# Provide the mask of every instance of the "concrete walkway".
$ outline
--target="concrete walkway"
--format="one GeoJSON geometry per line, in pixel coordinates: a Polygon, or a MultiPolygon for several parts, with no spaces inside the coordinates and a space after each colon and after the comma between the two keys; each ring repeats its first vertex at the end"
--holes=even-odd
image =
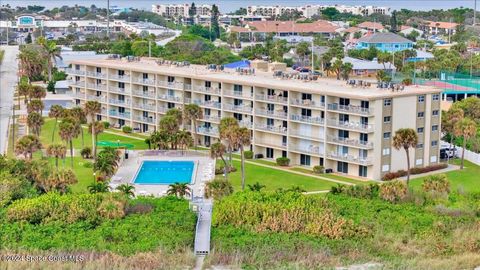
{"type": "Polygon", "coordinates": [[[195,233],[194,253],[197,258],[194,270],[195,269],[203,269],[203,265],[204,257],[209,254],[210,250],[211,224],[213,206],[213,202],[211,199],[197,198],[193,203],[198,207],[197,214],[197,221],[195,233]]]}
{"type": "Polygon", "coordinates": [[[18,78],[18,68],[17,55],[19,50],[19,46],[1,46],[0,48],[5,51],[3,60],[0,66],[0,118],[0,154],[4,154],[7,152],[8,130],[11,123],[10,119],[12,114],[13,98],[14,94],[14,90],[16,86],[18,78]]]}

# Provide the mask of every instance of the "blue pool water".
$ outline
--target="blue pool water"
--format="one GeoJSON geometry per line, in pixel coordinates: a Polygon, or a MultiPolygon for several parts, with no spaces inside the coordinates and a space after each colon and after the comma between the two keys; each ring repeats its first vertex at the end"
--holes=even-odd
{"type": "Polygon", "coordinates": [[[143,161],[141,167],[140,167],[134,180],[134,184],[162,185],[166,185],[176,183],[192,183],[192,176],[194,168],[194,162],[190,161],[143,161]]]}

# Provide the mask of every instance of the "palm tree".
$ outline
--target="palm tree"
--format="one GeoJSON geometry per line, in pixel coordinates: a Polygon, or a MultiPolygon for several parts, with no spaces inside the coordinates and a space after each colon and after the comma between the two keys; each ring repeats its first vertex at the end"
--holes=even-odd
{"type": "Polygon", "coordinates": [[[26,104],[28,100],[28,96],[30,92],[31,85],[27,82],[22,82],[18,84],[17,87],[18,96],[24,96],[24,103],[26,104]]]}
{"type": "Polygon", "coordinates": [[[50,157],[54,157],[55,159],[55,165],[58,170],[58,159],[60,158],[64,159],[66,155],[66,146],[65,146],[61,144],[52,144],[47,147],[47,155],[50,157]]]}
{"type": "Polygon", "coordinates": [[[36,112],[40,113],[41,114],[44,108],[44,104],[41,100],[37,99],[32,99],[27,105],[27,113],[36,112]]]}
{"type": "Polygon", "coordinates": [[[41,128],[44,123],[44,120],[42,116],[37,112],[32,112],[28,114],[27,119],[27,124],[32,133],[36,135],[36,136],[40,136],[40,132],[41,128]]]}
{"type": "Polygon", "coordinates": [[[187,149],[192,146],[194,140],[193,139],[190,132],[189,131],[181,130],[182,131],[178,131],[176,135],[176,139],[179,146],[181,150],[187,149]]]}
{"type": "Polygon", "coordinates": [[[224,164],[224,170],[225,180],[228,180],[228,177],[229,167],[226,160],[225,161],[224,155],[226,151],[226,147],[220,142],[219,142],[212,144],[210,147],[210,157],[215,160],[218,158],[221,158],[224,164]]]}
{"type": "Polygon", "coordinates": [[[353,68],[353,65],[350,63],[344,63],[341,69],[342,69],[341,73],[342,77],[344,80],[348,80],[351,72],[352,72],[353,68]]]}
{"type": "Polygon", "coordinates": [[[98,193],[106,193],[110,191],[110,188],[107,182],[94,182],[94,183],[88,186],[88,189],[91,194],[98,193]]]}
{"type": "Polygon", "coordinates": [[[33,153],[41,149],[42,145],[40,141],[37,136],[31,135],[25,135],[18,140],[15,146],[15,153],[18,155],[24,155],[25,159],[29,160],[33,159],[32,158],[33,153]]]}
{"type": "Polygon", "coordinates": [[[151,144],[152,144],[154,149],[168,149],[168,137],[169,137],[166,131],[162,130],[158,130],[160,131],[155,131],[151,134],[149,139],[151,144]]]}
{"type": "Polygon", "coordinates": [[[69,117],[63,119],[59,125],[59,135],[63,141],[64,140],[70,147],[71,163],[72,169],[73,167],[73,139],[78,137],[80,133],[80,126],[73,118],[69,117]]]}
{"type": "Polygon", "coordinates": [[[89,123],[88,128],[88,132],[94,136],[95,136],[95,141],[98,141],[98,135],[104,131],[105,127],[103,123],[99,121],[97,121],[89,123]],[[96,127],[93,127],[94,126],[96,127]]]}
{"type": "Polygon", "coordinates": [[[64,108],[60,105],[55,104],[50,107],[49,114],[48,116],[55,119],[54,125],[52,133],[52,144],[53,142],[58,120],[63,114],[64,108]]]}
{"type": "MultiPolygon", "coordinates": [[[[101,112],[101,105],[99,102],[95,101],[87,101],[85,104],[84,111],[85,109],[85,114],[90,117],[90,122],[95,122],[96,120],[95,118],[97,114],[101,112]]],[[[95,160],[96,156],[96,142],[94,134],[96,134],[95,129],[96,125],[92,125],[92,147],[94,158],[95,160]]]]}
{"type": "Polygon", "coordinates": [[[45,56],[47,60],[48,76],[48,80],[52,82],[52,71],[55,60],[56,62],[56,58],[61,58],[62,60],[60,47],[57,47],[56,43],[53,41],[46,40],[44,37],[40,37],[38,41],[38,42],[42,47],[44,51],[45,56]]]}
{"type": "Polygon", "coordinates": [[[131,185],[127,184],[121,184],[123,185],[119,185],[116,189],[128,197],[134,197],[135,195],[134,193],[135,187],[131,185]]]}
{"type": "Polygon", "coordinates": [[[221,119],[219,127],[220,139],[224,141],[226,144],[226,150],[228,151],[229,155],[229,162],[231,166],[232,160],[232,154],[234,146],[234,142],[236,141],[236,136],[237,136],[236,132],[238,129],[239,125],[237,119],[236,119],[232,117],[227,117],[221,119]]]}
{"type": "Polygon", "coordinates": [[[454,134],[459,137],[463,137],[463,148],[462,153],[461,164],[460,169],[463,169],[464,165],[464,156],[466,149],[466,144],[468,140],[476,135],[477,131],[477,127],[476,122],[469,118],[463,118],[463,119],[456,123],[455,127],[454,128],[454,134]]]}
{"type": "Polygon", "coordinates": [[[343,63],[341,59],[336,59],[331,66],[331,69],[335,72],[337,80],[340,80],[340,77],[343,63]]]}
{"type": "Polygon", "coordinates": [[[176,119],[178,127],[181,128],[179,127],[183,126],[183,115],[181,110],[176,108],[171,108],[173,109],[169,109],[166,113],[166,116],[172,116],[176,119]]]}
{"type": "Polygon", "coordinates": [[[251,191],[258,192],[262,190],[262,189],[266,187],[265,185],[261,184],[258,182],[257,182],[252,185],[249,184],[248,187],[251,191]]]}
{"type": "Polygon", "coordinates": [[[455,129],[455,125],[464,118],[464,112],[461,108],[451,107],[446,113],[442,114],[442,130],[445,134],[449,134],[450,136],[450,150],[452,147],[453,141],[455,136],[454,129],[455,129]]]}
{"type": "Polygon", "coordinates": [[[169,189],[167,190],[167,194],[170,195],[174,195],[179,198],[182,198],[186,196],[190,196],[191,192],[191,190],[186,183],[178,183],[179,182],[169,185],[169,189]]]}
{"type": "Polygon", "coordinates": [[[179,130],[179,126],[178,119],[173,115],[168,115],[163,117],[162,117],[159,123],[159,127],[161,131],[165,132],[167,136],[167,141],[169,141],[172,149],[176,149],[176,142],[175,135],[179,130]]]}
{"type": "Polygon", "coordinates": [[[82,108],[78,107],[73,107],[75,108],[70,109],[71,116],[80,124],[80,130],[81,136],[82,148],[84,148],[84,134],[83,129],[81,126],[87,122],[86,115],[82,108]]]}
{"type": "Polygon", "coordinates": [[[241,127],[243,128],[238,128],[236,132],[236,143],[235,147],[237,147],[240,149],[241,161],[241,166],[242,186],[242,190],[246,189],[245,188],[245,162],[244,151],[244,147],[251,144],[251,133],[249,129],[245,127],[241,127]]]}
{"type": "Polygon", "coordinates": [[[404,149],[406,153],[407,163],[407,186],[408,186],[410,178],[410,158],[409,149],[411,148],[415,148],[418,142],[418,136],[414,129],[408,128],[403,128],[396,131],[393,140],[392,144],[395,149],[399,150],[402,148],[404,149]]]}
{"type": "Polygon", "coordinates": [[[203,117],[202,109],[196,104],[186,104],[184,108],[184,114],[185,118],[191,122],[191,126],[193,129],[194,141],[193,145],[196,150],[197,140],[197,121],[203,117]]]}
{"type": "Polygon", "coordinates": [[[42,183],[42,189],[47,192],[54,190],[56,190],[63,194],[67,192],[68,186],[74,184],[78,183],[77,177],[73,171],[69,169],[62,170],[58,170],[58,167],[57,169],[50,173],[48,177],[46,182],[42,183]]]}
{"type": "Polygon", "coordinates": [[[116,149],[109,147],[107,147],[100,151],[96,160],[94,164],[94,170],[100,172],[100,174],[104,176],[105,177],[109,177],[114,174],[116,169],[118,166],[120,159],[119,153],[116,149]]]}
{"type": "Polygon", "coordinates": [[[46,97],[46,91],[44,87],[38,85],[34,85],[29,88],[29,95],[28,93],[29,101],[30,101],[33,99],[41,99],[46,97]]]}

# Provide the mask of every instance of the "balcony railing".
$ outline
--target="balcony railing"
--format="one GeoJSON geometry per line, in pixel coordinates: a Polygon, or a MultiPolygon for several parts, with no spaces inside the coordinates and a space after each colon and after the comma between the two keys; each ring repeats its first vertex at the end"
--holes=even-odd
{"type": "Polygon", "coordinates": [[[269,95],[261,94],[257,94],[256,96],[256,100],[261,100],[275,102],[282,103],[286,104],[288,99],[289,98],[281,96],[275,95],[269,95]]]}
{"type": "Polygon", "coordinates": [[[126,94],[130,93],[130,90],[125,89],[127,88],[110,87],[109,88],[109,92],[116,93],[126,94]]]}
{"type": "Polygon", "coordinates": [[[253,123],[252,122],[243,120],[244,121],[240,121],[239,124],[240,127],[245,127],[251,129],[253,125],[253,123]]]}
{"type": "Polygon", "coordinates": [[[125,100],[113,99],[109,99],[109,103],[111,103],[119,105],[128,105],[130,104],[130,100],[125,100]]]}
{"type": "Polygon", "coordinates": [[[328,119],[327,124],[330,126],[338,127],[343,129],[347,129],[360,131],[365,132],[373,132],[374,128],[374,126],[370,124],[365,124],[358,122],[339,121],[335,119],[328,119]]]}
{"type": "Polygon", "coordinates": [[[321,135],[319,132],[315,133],[311,132],[312,131],[307,132],[305,131],[292,128],[291,130],[290,128],[290,135],[300,137],[306,138],[314,140],[319,140],[323,141],[324,139],[324,134],[322,133],[321,135]]]}
{"type": "MultiPolygon", "coordinates": [[[[85,93],[81,92],[74,92],[72,96],[76,98],[83,99],[85,99],[85,93]]],[[[87,98],[90,99],[90,97],[87,98]]]]}
{"type": "Polygon", "coordinates": [[[335,152],[329,152],[328,154],[327,152],[327,157],[330,158],[343,161],[357,163],[361,165],[372,165],[372,161],[371,158],[365,157],[360,157],[346,154],[335,152]]]}
{"type": "Polygon", "coordinates": [[[283,142],[275,142],[264,140],[259,140],[255,143],[258,144],[264,145],[266,146],[276,148],[286,149],[287,145],[287,143],[283,142]]]}
{"type": "Polygon", "coordinates": [[[290,119],[294,121],[298,121],[307,123],[322,124],[324,123],[324,118],[318,117],[307,116],[301,115],[291,115],[290,119]]]}
{"type": "Polygon", "coordinates": [[[328,141],[331,142],[339,144],[342,144],[351,146],[365,148],[373,148],[373,142],[359,140],[357,139],[346,138],[334,136],[327,136],[328,141]]]}
{"type": "Polygon", "coordinates": [[[155,105],[148,104],[144,103],[133,103],[133,107],[136,108],[145,110],[156,111],[155,109],[155,105]]]}
{"type": "Polygon", "coordinates": [[[151,98],[155,98],[155,92],[139,90],[133,90],[132,93],[133,95],[145,97],[151,98]]]}
{"type": "Polygon", "coordinates": [[[148,123],[155,123],[155,118],[153,117],[136,116],[135,116],[134,119],[135,120],[148,123]]]}
{"type": "Polygon", "coordinates": [[[277,133],[286,134],[287,132],[287,128],[282,126],[264,125],[257,125],[256,124],[255,129],[269,132],[273,132],[277,133]]]}
{"type": "Polygon", "coordinates": [[[169,109],[170,108],[161,105],[157,105],[157,112],[162,113],[166,113],[169,109]]]}
{"type": "Polygon", "coordinates": [[[217,115],[203,115],[203,118],[200,120],[207,121],[213,121],[217,122],[220,121],[221,117],[220,117],[217,115]]]}
{"type": "Polygon", "coordinates": [[[157,85],[162,87],[171,88],[179,89],[183,90],[184,88],[184,83],[180,82],[173,82],[161,81],[157,81],[157,85]]]}
{"type": "Polygon", "coordinates": [[[182,102],[182,97],[175,96],[171,95],[167,95],[161,94],[162,95],[158,95],[158,98],[163,100],[179,102],[182,102]]]}
{"type": "Polygon", "coordinates": [[[114,110],[110,110],[108,114],[110,115],[108,116],[112,116],[121,118],[125,118],[130,119],[131,115],[131,113],[127,111],[122,113],[114,110]]]}
{"type": "Polygon", "coordinates": [[[68,74],[81,75],[85,75],[85,71],[83,70],[78,70],[70,68],[68,68],[66,73],[68,74]]]}
{"type": "Polygon", "coordinates": [[[91,77],[102,78],[106,78],[107,76],[107,74],[98,72],[87,71],[86,74],[87,76],[91,77]]]}
{"type": "Polygon", "coordinates": [[[68,80],[68,84],[71,86],[83,86],[85,85],[85,81],[78,81],[72,80],[68,80]]]}
{"type": "Polygon", "coordinates": [[[313,100],[307,99],[291,99],[290,104],[292,105],[306,107],[317,108],[321,109],[325,108],[325,103],[323,102],[318,102],[313,100]]]}
{"type": "Polygon", "coordinates": [[[121,81],[127,82],[130,81],[130,76],[126,75],[110,75],[109,78],[110,79],[121,81]]]}
{"type": "Polygon", "coordinates": [[[251,93],[250,92],[238,91],[230,90],[226,90],[225,92],[224,90],[224,95],[233,96],[242,98],[246,98],[251,99],[252,97],[251,93]]]}
{"type": "Polygon", "coordinates": [[[222,104],[216,101],[211,101],[213,100],[208,101],[194,100],[194,104],[196,104],[200,106],[211,108],[215,108],[220,109],[222,104]]]}
{"type": "Polygon", "coordinates": [[[216,88],[201,86],[198,86],[194,87],[194,90],[198,92],[208,93],[211,94],[215,94],[220,95],[221,91],[220,89],[216,88]]]}
{"type": "Polygon", "coordinates": [[[87,100],[92,100],[102,102],[106,102],[106,96],[101,96],[91,95],[87,95],[87,100]]]}
{"type": "Polygon", "coordinates": [[[346,112],[364,115],[371,115],[372,112],[373,114],[373,109],[369,108],[364,108],[360,106],[350,105],[340,105],[336,103],[332,103],[334,104],[328,104],[328,110],[337,111],[346,112]]]}
{"type": "Polygon", "coordinates": [[[219,132],[218,133],[218,129],[210,127],[211,128],[203,127],[198,127],[197,130],[197,132],[203,134],[207,135],[218,136],[219,132]]]}
{"type": "Polygon", "coordinates": [[[297,145],[296,144],[291,146],[293,151],[297,151],[298,152],[311,154],[320,155],[324,155],[323,149],[320,148],[320,146],[312,145],[303,146],[297,145]]]}
{"type": "Polygon", "coordinates": [[[104,90],[104,92],[107,88],[108,87],[104,84],[101,84],[87,83],[87,88],[99,90],[104,90]]]}
{"type": "Polygon", "coordinates": [[[134,78],[134,82],[142,84],[155,86],[155,80],[151,79],[140,78],[136,78],[135,80],[134,78]]]}
{"type": "Polygon", "coordinates": [[[274,111],[272,110],[258,109],[255,111],[257,115],[261,115],[271,117],[275,117],[285,119],[287,119],[287,112],[285,112],[282,110],[276,110],[274,111]]]}
{"type": "Polygon", "coordinates": [[[230,110],[239,112],[252,113],[252,108],[250,106],[242,105],[237,105],[225,103],[224,105],[224,109],[226,110],[230,110]]]}

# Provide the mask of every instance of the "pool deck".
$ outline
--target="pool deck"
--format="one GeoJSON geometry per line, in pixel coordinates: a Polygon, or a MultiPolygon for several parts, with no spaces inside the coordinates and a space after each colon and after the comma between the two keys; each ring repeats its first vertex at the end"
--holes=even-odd
{"type": "Polygon", "coordinates": [[[156,197],[165,196],[170,185],[158,184],[153,185],[143,184],[135,184],[134,181],[136,174],[141,165],[144,160],[165,161],[193,161],[195,164],[192,178],[192,182],[189,186],[194,196],[203,198],[205,183],[211,180],[215,177],[214,173],[215,167],[215,161],[208,156],[201,152],[191,151],[153,151],[147,150],[145,151],[129,151],[129,158],[122,161],[116,173],[111,179],[110,186],[113,190],[118,186],[122,184],[132,184],[135,188],[135,194],[136,196],[140,195],[147,196],[151,195],[156,197]]]}

